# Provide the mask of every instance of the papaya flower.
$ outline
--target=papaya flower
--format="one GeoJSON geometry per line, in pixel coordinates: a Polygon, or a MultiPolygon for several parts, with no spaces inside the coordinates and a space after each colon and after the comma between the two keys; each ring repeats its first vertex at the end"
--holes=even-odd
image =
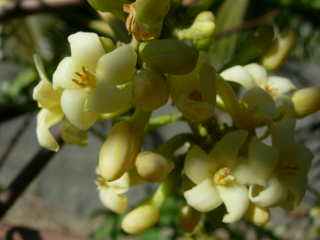
{"type": "Polygon", "coordinates": [[[267,208],[275,206],[280,206],[286,209],[290,210],[298,206],[302,200],[306,191],[308,182],[308,173],[312,162],[313,154],[302,144],[295,141],[294,136],[295,120],[292,118],[283,118],[281,121],[274,123],[271,129],[273,146],[278,150],[279,158],[277,163],[273,171],[272,177],[268,180],[267,185],[263,186],[255,184],[250,185],[249,193],[250,201],[261,207],[267,208]]]}
{"type": "Polygon", "coordinates": [[[223,222],[227,223],[231,223],[239,220],[247,214],[250,205],[247,182],[250,180],[262,185],[265,185],[272,173],[273,167],[277,159],[277,154],[276,150],[254,138],[250,141],[248,157],[239,157],[239,151],[246,140],[248,133],[243,130],[236,130],[225,135],[214,147],[208,155],[203,150],[196,146],[192,147],[187,156],[184,168],[184,172],[189,179],[197,185],[184,193],[187,203],[192,207],[201,212],[207,212],[213,210],[222,204],[226,205],[227,213],[223,218],[223,222]]]}
{"type": "Polygon", "coordinates": [[[128,172],[124,173],[120,178],[113,181],[107,181],[99,174],[99,170],[97,168],[97,172],[98,176],[96,182],[99,193],[99,196],[102,203],[105,207],[112,211],[116,213],[121,214],[125,212],[128,206],[128,199],[125,193],[129,190],[130,186],[130,177],[128,172]]]}
{"type": "Polygon", "coordinates": [[[54,151],[58,151],[59,147],[56,141],[50,132],[50,128],[58,123],[65,118],[73,126],[80,131],[85,131],[91,127],[100,116],[113,116],[130,108],[132,99],[132,79],[134,75],[137,57],[135,52],[130,45],[123,45],[113,51],[113,44],[110,39],[101,38],[95,33],[78,32],[69,36],[68,40],[71,48],[71,56],[63,59],[59,64],[53,75],[51,84],[42,67],[38,58],[36,61],[36,65],[41,80],[35,88],[33,94],[33,99],[37,101],[39,106],[42,110],[38,114],[37,134],[40,145],[46,148],[54,151]]]}

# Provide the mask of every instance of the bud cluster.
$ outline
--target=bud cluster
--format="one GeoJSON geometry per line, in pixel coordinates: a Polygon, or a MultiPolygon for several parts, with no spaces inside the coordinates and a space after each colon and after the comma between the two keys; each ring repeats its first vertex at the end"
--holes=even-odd
{"type": "MultiPolygon", "coordinates": [[[[122,7],[129,14],[127,18],[127,30],[134,36],[131,44],[120,43],[93,33],[79,32],[68,37],[72,55],[64,58],[57,67],[50,82],[40,62],[36,57],[36,64],[41,80],[35,88],[33,96],[41,109],[38,115],[37,134],[40,146],[58,152],[59,146],[49,129],[62,121],[61,135],[68,144],[85,144],[88,130],[98,121],[117,119],[101,148],[96,172],[97,178],[96,182],[101,201],[105,207],[118,214],[126,213],[128,206],[128,199],[126,194],[130,187],[147,183],[159,183],[157,191],[149,198],[125,215],[122,224],[123,230],[131,234],[139,234],[159,222],[161,206],[170,195],[183,195],[186,204],[181,208],[181,226],[190,233],[196,229],[202,214],[212,211],[221,205],[225,206],[226,212],[222,220],[226,223],[232,223],[244,218],[258,225],[266,224],[270,217],[270,208],[281,207],[291,210],[301,202],[307,187],[307,181],[312,155],[304,145],[296,142],[294,136],[296,120],[320,110],[320,91],[318,86],[298,90],[289,79],[277,76],[270,76],[264,66],[254,63],[243,66],[234,66],[219,73],[212,67],[206,52],[199,51],[206,48],[215,29],[214,18],[211,12],[200,13],[189,28],[176,30],[173,35],[177,38],[159,39],[165,18],[170,8],[170,1],[140,0],[134,1],[107,1],[91,0],[92,4],[102,11],[120,11],[122,7]],[[166,104],[173,104],[181,113],[181,120],[187,122],[193,130],[192,134],[178,135],[152,151],[143,151],[142,146],[145,133],[153,121],[150,117],[152,112],[166,104]],[[218,123],[217,109],[230,115],[233,123],[218,123]],[[265,126],[266,132],[261,136],[254,130],[265,126]],[[177,158],[177,150],[183,145],[187,146],[177,158]],[[118,117],[127,114],[125,118],[118,117]]],[[[269,53],[268,67],[272,58],[269,53]]]]}

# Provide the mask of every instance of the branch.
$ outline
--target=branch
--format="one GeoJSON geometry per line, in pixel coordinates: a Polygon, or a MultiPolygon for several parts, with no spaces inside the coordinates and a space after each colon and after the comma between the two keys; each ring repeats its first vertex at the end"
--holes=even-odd
{"type": "Polygon", "coordinates": [[[85,1],[81,0],[45,0],[47,1],[39,0],[19,0],[14,2],[6,4],[0,8],[0,22],[7,21],[14,18],[24,17],[30,15],[39,13],[60,11],[59,10],[67,8],[80,7],[85,5],[85,1]]]}
{"type": "MultiPolygon", "coordinates": [[[[41,148],[33,158],[22,170],[15,179],[11,182],[9,186],[5,191],[0,194],[0,219],[2,219],[10,209],[33,181],[41,172],[53,158],[55,156],[55,152],[49,151],[41,148]]],[[[61,139],[59,139],[58,142],[61,147],[63,144],[61,139]]]]}

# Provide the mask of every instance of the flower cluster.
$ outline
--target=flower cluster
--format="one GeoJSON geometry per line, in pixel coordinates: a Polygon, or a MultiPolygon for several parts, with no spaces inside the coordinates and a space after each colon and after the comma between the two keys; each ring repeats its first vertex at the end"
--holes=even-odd
{"type": "MultiPolygon", "coordinates": [[[[301,202],[307,187],[308,173],[313,155],[304,145],[295,141],[294,132],[297,119],[318,111],[320,107],[320,91],[317,86],[298,90],[289,79],[277,76],[270,76],[264,66],[254,63],[244,66],[234,66],[218,73],[210,63],[207,53],[199,50],[205,47],[214,30],[214,18],[211,13],[205,12],[199,15],[190,28],[179,30],[175,33],[178,39],[158,39],[165,16],[169,10],[170,1],[138,0],[130,5],[125,0],[125,11],[129,13],[127,24],[128,31],[135,37],[130,44],[118,43],[94,33],[79,32],[68,37],[72,55],[62,60],[49,80],[40,61],[36,58],[36,64],[41,80],[34,90],[34,98],[41,109],[38,115],[37,134],[40,145],[54,151],[59,151],[59,145],[50,131],[51,127],[61,122],[61,135],[65,142],[72,144],[85,144],[88,130],[98,121],[117,119],[100,150],[96,173],[99,196],[104,206],[115,213],[122,214],[128,210],[128,199],[126,194],[130,187],[147,183],[158,183],[159,187],[153,195],[124,217],[122,227],[127,233],[138,234],[159,222],[161,207],[168,196],[183,194],[186,203],[181,212],[181,223],[187,231],[193,231],[200,220],[200,213],[210,212],[223,204],[226,213],[221,221],[231,223],[244,218],[261,226],[269,221],[269,209],[278,206],[291,210],[301,202]],[[166,104],[172,104],[182,113],[179,119],[190,124],[193,133],[177,135],[153,151],[143,151],[142,146],[145,133],[155,120],[150,117],[152,112],[166,104]],[[232,122],[219,123],[217,109],[230,115],[232,122]],[[155,3],[159,10],[152,19],[144,14],[154,7],[155,3]],[[266,129],[262,136],[256,129],[266,129]],[[184,146],[183,151],[176,152],[184,146]]],[[[96,5],[100,1],[90,1],[96,5]]],[[[119,5],[114,8],[119,11],[119,5]]]]}

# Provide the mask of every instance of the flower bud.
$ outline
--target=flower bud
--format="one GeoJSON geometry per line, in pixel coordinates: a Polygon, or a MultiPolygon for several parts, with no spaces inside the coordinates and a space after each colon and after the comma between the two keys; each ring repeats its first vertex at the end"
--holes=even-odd
{"type": "Polygon", "coordinates": [[[145,111],[152,111],[160,107],[165,104],[168,100],[169,96],[169,90],[166,81],[165,77],[159,73],[151,70],[147,70],[143,69],[143,70],[137,72],[134,79],[134,101],[135,105],[145,111]]]}
{"type": "Polygon", "coordinates": [[[190,28],[184,29],[180,29],[175,32],[175,35],[181,40],[191,40],[195,46],[199,49],[204,49],[208,47],[209,46],[213,36],[215,28],[215,22],[214,15],[209,11],[205,11],[198,14],[190,28]]]}
{"type": "Polygon", "coordinates": [[[103,145],[100,151],[98,167],[100,175],[107,181],[112,181],[122,176],[132,165],[140,149],[141,141],[140,136],[136,129],[128,122],[120,122],[112,127],[107,139],[103,145]]]}
{"type": "Polygon", "coordinates": [[[160,216],[159,209],[156,207],[150,204],[146,204],[138,207],[127,214],[124,218],[121,225],[123,230],[128,233],[131,234],[139,234],[151,227],[155,225],[159,220],[160,216]]]}
{"type": "Polygon", "coordinates": [[[170,0],[160,0],[162,1],[154,0],[136,0],[136,2],[132,4],[124,6],[124,11],[130,14],[126,23],[128,31],[134,35],[137,40],[141,41],[153,39],[159,37],[162,29],[164,19],[168,12],[170,8],[170,0]]]}
{"type": "Polygon", "coordinates": [[[201,215],[200,212],[197,211],[190,207],[191,206],[186,205],[181,209],[180,218],[180,224],[184,231],[189,232],[193,232],[200,220],[201,215]]]}
{"type": "Polygon", "coordinates": [[[280,36],[276,39],[276,41],[271,47],[263,58],[262,60],[262,64],[269,70],[273,70],[278,68],[283,64],[287,57],[295,42],[295,35],[293,31],[290,31],[280,36]]]}
{"type": "Polygon", "coordinates": [[[147,65],[149,67],[158,71],[162,73],[174,74],[178,75],[182,74],[186,74],[190,72],[195,68],[197,61],[198,57],[198,53],[196,49],[186,44],[181,41],[172,39],[166,39],[162,40],[155,40],[151,41],[141,44],[139,49],[140,55],[142,59],[147,65]]]}
{"type": "Polygon", "coordinates": [[[308,115],[316,112],[320,110],[320,87],[318,86],[316,87],[311,87],[298,90],[294,93],[292,97],[292,101],[294,106],[295,112],[298,117],[304,117],[308,115]]]}
{"type": "Polygon", "coordinates": [[[257,206],[253,204],[251,204],[246,214],[246,218],[253,223],[259,226],[262,226],[268,223],[270,219],[270,214],[268,210],[268,209],[257,206]]]}
{"type": "Polygon", "coordinates": [[[99,190],[99,197],[103,205],[110,210],[116,213],[121,214],[125,212],[128,206],[128,200],[126,196],[118,194],[110,188],[105,187],[101,187],[99,190]]]}
{"type": "Polygon", "coordinates": [[[138,174],[144,179],[153,182],[158,182],[162,181],[166,178],[173,168],[174,166],[172,162],[171,162],[161,155],[157,153],[149,152],[151,151],[147,151],[138,154],[135,164],[137,169],[138,174]]]}

